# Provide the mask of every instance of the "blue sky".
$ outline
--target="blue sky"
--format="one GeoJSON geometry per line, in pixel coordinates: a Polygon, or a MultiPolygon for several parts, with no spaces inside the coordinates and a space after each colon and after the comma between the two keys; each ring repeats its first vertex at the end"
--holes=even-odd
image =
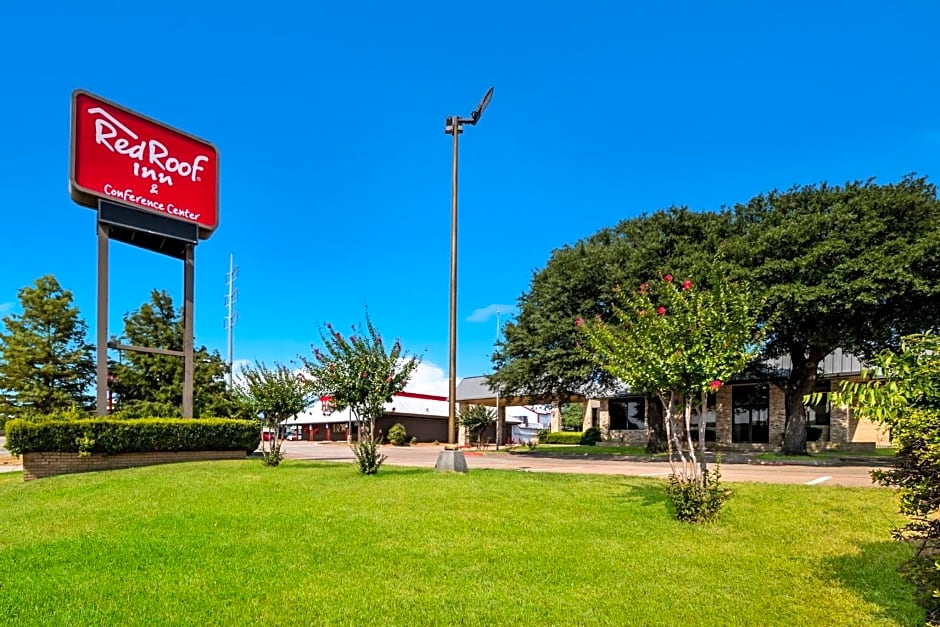
{"type": "MultiPolygon", "coordinates": [[[[432,387],[447,375],[451,143],[442,128],[446,115],[468,115],[490,84],[496,93],[482,121],[461,136],[460,168],[458,377],[487,372],[496,331],[494,311],[506,314],[554,250],[622,219],[675,204],[708,211],[795,184],[875,178],[888,183],[910,172],[940,177],[940,87],[938,81],[940,5],[933,2],[546,2],[423,3],[18,2],[4,8],[0,36],[5,92],[0,102],[0,180],[5,201],[0,310],[15,310],[17,289],[50,272],[72,291],[93,334],[95,317],[95,212],[73,204],[67,193],[70,93],[83,88],[216,143],[221,153],[220,227],[196,252],[196,342],[226,352],[223,300],[230,252],[240,268],[235,359],[289,360],[308,351],[324,321],[343,327],[363,320],[365,306],[384,336],[396,336],[427,363],[421,384],[432,387]]],[[[183,272],[178,261],[112,242],[110,329],[119,333],[122,315],[144,303],[153,287],[166,288],[180,302],[183,272]]]]}

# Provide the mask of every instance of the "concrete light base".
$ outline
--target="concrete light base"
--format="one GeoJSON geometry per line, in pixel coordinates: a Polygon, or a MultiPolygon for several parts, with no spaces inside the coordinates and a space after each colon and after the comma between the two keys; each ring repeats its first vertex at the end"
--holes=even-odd
{"type": "Polygon", "coordinates": [[[439,454],[435,466],[435,472],[451,472],[468,473],[468,468],[465,457],[462,451],[456,450],[442,450],[439,454]]]}

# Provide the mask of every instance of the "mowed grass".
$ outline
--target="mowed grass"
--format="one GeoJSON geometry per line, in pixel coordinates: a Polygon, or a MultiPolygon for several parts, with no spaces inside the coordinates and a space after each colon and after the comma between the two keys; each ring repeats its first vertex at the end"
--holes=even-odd
{"type": "Polygon", "coordinates": [[[374,477],[359,476],[352,465],[291,461],[273,470],[248,460],[172,465],[51,478],[23,484],[20,474],[0,474],[0,623],[7,625],[302,625],[327,624],[428,625],[912,625],[924,622],[911,588],[896,571],[912,551],[888,537],[897,518],[891,492],[881,489],[739,484],[719,523],[695,527],[672,520],[661,480],[474,470],[467,475],[439,474],[423,469],[385,467],[374,477]]]}

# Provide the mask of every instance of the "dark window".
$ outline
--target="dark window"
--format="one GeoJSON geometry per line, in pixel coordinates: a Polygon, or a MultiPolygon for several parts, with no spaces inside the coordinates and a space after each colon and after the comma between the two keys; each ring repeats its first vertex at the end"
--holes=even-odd
{"type": "Polygon", "coordinates": [[[755,385],[735,385],[732,389],[732,442],[749,443],[769,443],[769,388],[765,383],[755,385]]]}
{"type": "MultiPolygon", "coordinates": [[[[706,442],[716,442],[716,398],[715,394],[707,394],[705,418],[705,438],[706,442]]],[[[699,435],[698,431],[700,408],[696,407],[692,412],[691,421],[691,434],[693,442],[697,442],[699,435]]]]}
{"type": "Polygon", "coordinates": [[[594,429],[599,427],[599,407],[591,407],[591,425],[594,429]]]}
{"type": "Polygon", "coordinates": [[[804,409],[807,425],[820,426],[826,426],[830,425],[830,406],[828,393],[831,391],[830,381],[817,381],[815,392],[822,394],[820,401],[816,403],[804,405],[804,409]]]}
{"type": "Polygon", "coordinates": [[[609,400],[609,409],[610,421],[609,430],[646,430],[645,411],[645,400],[642,396],[635,398],[609,400]]]}

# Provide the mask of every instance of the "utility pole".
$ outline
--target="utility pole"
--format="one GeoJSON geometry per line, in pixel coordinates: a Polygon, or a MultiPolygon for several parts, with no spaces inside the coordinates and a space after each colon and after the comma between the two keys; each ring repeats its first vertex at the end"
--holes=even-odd
{"type": "Polygon", "coordinates": [[[235,307],[238,296],[238,289],[233,286],[238,275],[238,267],[234,265],[234,255],[230,254],[230,268],[226,276],[227,294],[225,300],[225,305],[227,312],[224,318],[224,327],[227,331],[227,341],[228,384],[231,389],[233,384],[233,330],[238,320],[238,313],[235,307]]]}

